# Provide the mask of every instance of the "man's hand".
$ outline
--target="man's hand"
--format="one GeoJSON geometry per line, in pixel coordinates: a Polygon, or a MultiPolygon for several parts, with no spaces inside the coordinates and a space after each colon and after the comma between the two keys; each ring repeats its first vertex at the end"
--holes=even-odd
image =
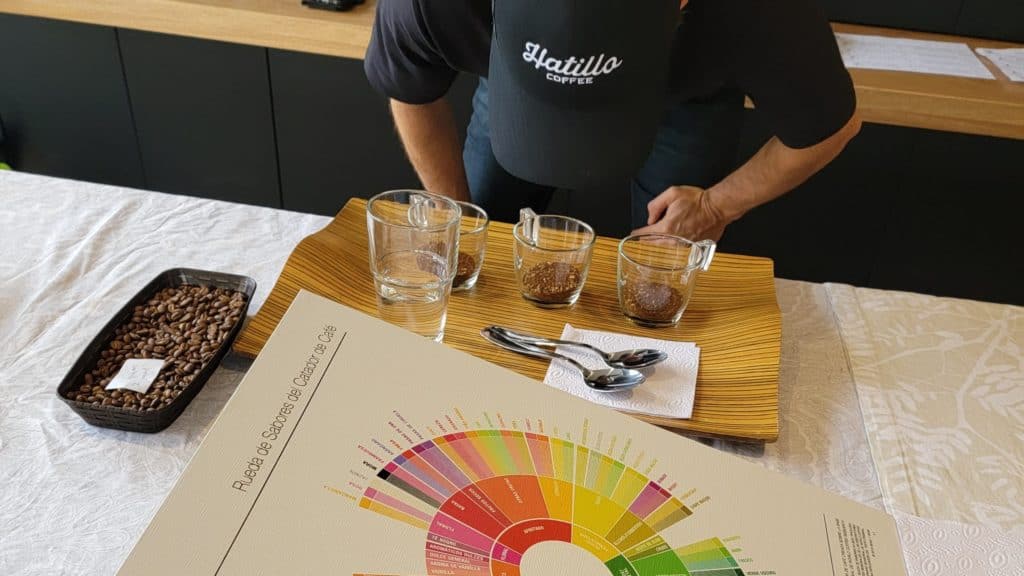
{"type": "Polygon", "coordinates": [[[696,241],[706,239],[718,241],[722,235],[728,222],[711,201],[711,196],[708,190],[691,186],[673,186],[664,191],[648,203],[649,218],[647,226],[633,231],[633,234],[661,233],[679,236],[696,241]]]}
{"type": "Polygon", "coordinates": [[[707,190],[690,186],[672,186],[648,204],[648,226],[638,229],[634,233],[665,233],[681,236],[695,241],[703,239],[719,240],[726,226],[754,208],[778,197],[799,185],[835,158],[860,129],[860,117],[855,113],[844,127],[823,141],[810,147],[799,149],[789,148],[777,138],[770,139],[753,157],[723,180],[707,190]]]}

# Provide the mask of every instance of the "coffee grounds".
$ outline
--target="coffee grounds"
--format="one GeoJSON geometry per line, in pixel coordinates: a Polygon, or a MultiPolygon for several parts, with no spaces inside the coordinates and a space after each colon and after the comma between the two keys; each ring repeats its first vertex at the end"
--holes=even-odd
{"type": "Polygon", "coordinates": [[[626,314],[631,317],[654,322],[671,322],[682,306],[683,302],[681,293],[673,287],[667,284],[641,280],[627,281],[623,289],[623,304],[626,314]]]}
{"type": "MultiPolygon", "coordinates": [[[[444,277],[444,266],[435,259],[433,255],[439,255],[446,251],[445,243],[438,241],[423,246],[417,257],[417,264],[420,270],[431,273],[439,277],[444,277]]],[[[474,272],[477,264],[476,259],[473,255],[460,251],[458,255],[458,262],[455,276],[453,280],[453,286],[457,287],[470,278],[474,272]]]]}
{"type": "Polygon", "coordinates": [[[524,289],[531,298],[543,302],[562,302],[570,299],[581,286],[583,278],[581,270],[576,266],[562,262],[543,262],[529,268],[522,276],[522,282],[524,289]]]}
{"type": "Polygon", "coordinates": [[[458,287],[471,278],[476,269],[477,263],[476,258],[472,255],[461,251],[458,256],[458,265],[456,275],[452,285],[458,287]]]}

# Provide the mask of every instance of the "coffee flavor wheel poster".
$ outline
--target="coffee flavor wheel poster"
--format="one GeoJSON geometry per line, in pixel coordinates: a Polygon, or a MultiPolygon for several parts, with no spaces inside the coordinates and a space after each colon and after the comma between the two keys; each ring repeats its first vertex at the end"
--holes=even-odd
{"type": "Polygon", "coordinates": [[[742,536],[731,534],[684,542],[685,535],[673,535],[672,527],[692,517],[711,503],[711,498],[656,471],[658,459],[634,448],[632,440],[590,433],[587,419],[575,433],[531,418],[506,420],[503,414],[483,412],[470,423],[457,406],[425,426],[423,432],[395,410],[388,425],[397,433],[383,441],[373,437],[358,447],[364,457],[343,487],[326,488],[365,509],[416,529],[423,534],[424,573],[434,575],[516,575],[542,572],[543,566],[571,558],[574,564],[591,566],[581,573],[643,576],[665,574],[697,574],[723,576],[763,573],[743,550],[742,536]]]}
{"type": "Polygon", "coordinates": [[[577,399],[533,381],[303,292],[292,306],[124,566],[120,574],[300,574],[475,576],[616,575],[621,576],[823,574],[854,576],[905,574],[893,520],[884,513],[802,484],[674,434],[577,399]]]}

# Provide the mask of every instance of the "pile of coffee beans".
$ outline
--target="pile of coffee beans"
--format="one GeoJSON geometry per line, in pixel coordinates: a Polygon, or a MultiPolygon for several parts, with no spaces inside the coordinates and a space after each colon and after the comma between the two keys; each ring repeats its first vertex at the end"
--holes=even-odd
{"type": "Polygon", "coordinates": [[[659,323],[668,323],[673,321],[683,305],[683,297],[679,290],[667,284],[644,280],[628,279],[622,288],[622,303],[625,313],[633,318],[659,323]]]}
{"type": "Polygon", "coordinates": [[[583,277],[581,269],[573,264],[555,261],[548,261],[533,265],[523,272],[522,279],[523,289],[530,298],[540,302],[560,303],[569,300],[582,285],[583,277]]]}
{"type": "Polygon", "coordinates": [[[86,374],[79,386],[70,390],[65,397],[76,401],[140,411],[153,411],[168,405],[179,396],[213,357],[238,320],[245,305],[245,295],[233,290],[191,285],[183,285],[162,290],[148,301],[135,307],[129,320],[117,328],[112,339],[101,352],[97,364],[86,374]],[[106,386],[117,373],[126,360],[138,358],[164,359],[166,363],[148,392],[143,394],[128,390],[105,390],[106,386]]]}

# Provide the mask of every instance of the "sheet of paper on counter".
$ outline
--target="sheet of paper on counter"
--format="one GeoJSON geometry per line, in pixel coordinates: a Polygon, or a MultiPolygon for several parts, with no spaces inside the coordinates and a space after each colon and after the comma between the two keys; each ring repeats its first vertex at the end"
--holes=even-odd
{"type": "Polygon", "coordinates": [[[993,49],[989,48],[976,48],[977,53],[987,58],[991,61],[1011,80],[1017,82],[1024,82],[1024,48],[993,49]]]}
{"type": "Polygon", "coordinates": [[[988,79],[996,79],[965,43],[934,41],[841,33],[837,33],[836,38],[844,62],[848,68],[861,68],[946,75],[988,79]]]}
{"type": "Polygon", "coordinates": [[[127,389],[143,394],[147,393],[149,389],[161,371],[165,363],[164,359],[129,359],[124,361],[123,365],[106,387],[106,390],[127,389]]]}

